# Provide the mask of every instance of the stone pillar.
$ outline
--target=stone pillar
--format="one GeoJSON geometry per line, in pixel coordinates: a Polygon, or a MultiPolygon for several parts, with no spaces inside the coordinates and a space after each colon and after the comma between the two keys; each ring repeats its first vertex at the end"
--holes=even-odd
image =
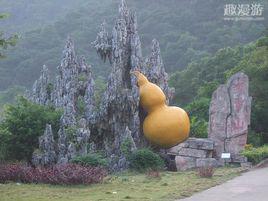
{"type": "Polygon", "coordinates": [[[230,153],[231,157],[230,161],[233,162],[240,162],[238,163],[247,162],[246,158],[241,156],[240,153],[244,148],[247,141],[248,127],[250,123],[251,102],[251,98],[248,94],[248,87],[249,83],[247,75],[241,72],[234,74],[228,81],[227,84],[219,86],[217,90],[213,93],[209,111],[209,124],[208,137],[215,141],[215,152],[214,154],[217,159],[220,159],[223,152],[230,153]]]}

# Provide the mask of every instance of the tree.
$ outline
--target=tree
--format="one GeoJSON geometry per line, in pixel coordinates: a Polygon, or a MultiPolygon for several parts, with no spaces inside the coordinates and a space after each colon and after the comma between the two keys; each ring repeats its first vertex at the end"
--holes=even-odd
{"type": "Polygon", "coordinates": [[[261,134],[263,137],[263,143],[268,143],[268,127],[267,129],[268,121],[268,83],[267,79],[268,75],[268,33],[266,36],[261,38],[255,43],[253,48],[247,53],[239,63],[239,64],[232,69],[226,72],[226,76],[227,78],[239,71],[243,71],[248,75],[250,80],[249,85],[250,96],[252,96],[252,101],[251,124],[251,128],[257,133],[261,134]]]}
{"type": "Polygon", "coordinates": [[[59,128],[60,118],[62,112],[53,108],[49,106],[44,106],[32,103],[23,97],[19,97],[17,103],[13,105],[7,105],[4,110],[4,118],[0,125],[0,146],[5,148],[5,159],[10,160],[22,160],[31,161],[32,154],[34,149],[38,148],[38,137],[44,133],[46,123],[52,124],[52,128],[55,134],[59,128]]]}
{"type": "MultiPolygon", "coordinates": [[[[5,36],[4,38],[4,34],[1,30],[0,32],[0,58],[4,58],[5,56],[3,52],[1,52],[9,47],[7,46],[15,46],[16,43],[18,38],[18,35],[14,35],[6,38],[5,36]]],[[[7,17],[7,15],[5,14],[0,14],[0,19],[3,19],[7,17]]]]}

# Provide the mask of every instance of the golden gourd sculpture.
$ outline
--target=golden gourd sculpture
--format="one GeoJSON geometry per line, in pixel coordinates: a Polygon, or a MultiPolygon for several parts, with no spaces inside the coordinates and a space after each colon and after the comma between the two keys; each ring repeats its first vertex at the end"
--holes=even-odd
{"type": "Polygon", "coordinates": [[[138,71],[134,71],[130,73],[133,74],[137,77],[137,84],[139,88],[140,100],[140,104],[148,113],[144,121],[143,126],[143,131],[145,136],[150,142],[163,148],[169,148],[178,144],[182,142],[188,138],[190,129],[190,125],[189,118],[186,112],[182,109],[178,107],[170,106],[166,106],[166,97],[161,88],[154,84],[148,81],[148,80],[143,74],[138,71]]]}

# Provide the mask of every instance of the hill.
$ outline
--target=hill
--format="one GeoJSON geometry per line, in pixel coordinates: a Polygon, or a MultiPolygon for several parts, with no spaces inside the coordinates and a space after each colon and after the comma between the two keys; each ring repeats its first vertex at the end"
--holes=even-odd
{"type": "MultiPolygon", "coordinates": [[[[245,44],[256,39],[261,36],[267,25],[267,20],[255,21],[228,21],[224,20],[224,6],[229,1],[215,0],[182,0],[178,1],[174,0],[139,0],[135,1],[128,1],[128,5],[132,10],[137,11],[139,31],[144,46],[149,47],[152,38],[157,38],[160,42],[163,58],[167,71],[171,73],[176,70],[183,69],[191,62],[200,60],[202,58],[213,54],[218,50],[229,46],[233,47],[240,44],[245,44]]],[[[106,77],[110,69],[108,64],[104,65],[97,56],[90,44],[95,38],[102,20],[106,20],[108,25],[108,29],[112,27],[111,23],[115,17],[116,12],[119,0],[104,0],[100,1],[90,0],[80,0],[75,7],[73,1],[67,1],[64,4],[66,10],[73,9],[63,17],[55,13],[62,8],[62,1],[58,0],[53,3],[50,1],[46,1],[39,9],[44,10],[44,23],[49,25],[41,26],[35,25],[42,22],[42,20],[37,23],[34,22],[41,14],[37,11],[32,14],[29,21],[33,26],[24,29],[35,27],[35,29],[25,32],[16,47],[11,49],[7,52],[8,58],[0,61],[0,91],[14,85],[19,85],[30,87],[39,74],[42,65],[46,64],[53,73],[60,62],[62,48],[68,35],[72,36],[75,42],[77,54],[83,54],[87,57],[87,62],[93,66],[94,76],[99,76],[106,77]],[[49,9],[51,12],[45,12],[45,8],[49,9]],[[52,5],[54,10],[50,10],[52,5]],[[52,18],[57,20],[53,22],[52,18]]],[[[21,30],[19,23],[10,30],[21,30]]],[[[19,8],[20,1],[15,1],[13,6],[19,8]]],[[[260,0],[265,8],[268,3],[267,1],[260,0]]],[[[6,0],[0,7],[9,6],[6,0]]],[[[37,1],[27,0],[33,4],[37,4],[37,1]]],[[[23,12],[22,16],[26,15],[27,9],[23,12]]],[[[246,1],[238,0],[237,3],[246,1]]],[[[266,20],[268,16],[264,16],[266,20]]],[[[61,15],[65,12],[60,12],[61,15]]],[[[143,53],[146,55],[147,51],[143,53]]]]}

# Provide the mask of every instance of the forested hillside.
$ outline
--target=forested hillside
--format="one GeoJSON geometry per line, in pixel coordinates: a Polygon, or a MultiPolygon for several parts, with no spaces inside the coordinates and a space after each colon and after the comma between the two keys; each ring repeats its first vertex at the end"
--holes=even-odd
{"type": "MultiPolygon", "coordinates": [[[[30,25],[28,28],[38,27],[24,33],[21,38],[16,47],[11,49],[7,52],[8,58],[0,61],[0,90],[3,90],[13,85],[21,85],[30,87],[39,74],[42,65],[46,64],[51,71],[55,72],[56,68],[60,61],[62,48],[68,35],[72,36],[75,42],[77,52],[86,56],[88,62],[93,66],[94,76],[106,76],[109,71],[109,66],[102,64],[90,44],[95,38],[101,22],[105,19],[109,28],[113,27],[111,23],[115,17],[116,12],[119,0],[101,0],[103,1],[89,0],[79,1],[80,9],[74,7],[74,1],[44,1],[44,4],[40,3],[43,7],[36,9],[34,7],[37,1],[30,0],[27,9],[19,6],[21,1],[13,1],[12,7],[19,9],[21,12],[26,11],[22,16],[30,16],[29,12],[34,11],[31,16],[30,25]],[[73,7],[72,11],[64,15],[62,3],[67,10],[73,7]],[[50,25],[39,27],[37,22],[44,24],[51,22],[50,25]],[[55,22],[52,20],[58,17],[61,17],[55,22]],[[49,8],[49,12],[44,11],[49,8]]],[[[176,70],[183,69],[191,62],[212,54],[221,48],[247,43],[260,37],[266,26],[268,20],[254,21],[227,21],[223,20],[224,14],[224,6],[227,1],[217,0],[179,0],[139,0],[135,1],[128,1],[128,5],[132,10],[137,11],[139,30],[144,47],[148,49],[152,38],[157,38],[160,42],[163,59],[167,70],[170,73],[176,70]]],[[[12,30],[16,30],[21,31],[23,24],[26,20],[21,23],[16,21],[12,30]]],[[[4,8],[12,4],[5,1],[0,6],[4,8]]],[[[13,13],[18,11],[10,9],[11,17],[13,13]]],[[[261,0],[263,4],[267,5],[267,1],[261,0]]],[[[247,1],[239,1],[244,3],[247,1]]]]}
{"type": "Polygon", "coordinates": [[[249,77],[249,93],[252,97],[251,126],[251,130],[249,138],[252,144],[259,145],[264,142],[268,143],[268,130],[266,125],[268,124],[268,41],[268,35],[266,32],[266,37],[262,37],[253,43],[233,48],[223,48],[216,52],[214,56],[204,57],[198,62],[194,62],[188,65],[187,68],[182,71],[178,71],[171,76],[170,84],[176,88],[174,103],[180,105],[187,109],[190,114],[192,122],[192,135],[195,135],[199,137],[205,137],[207,134],[207,129],[209,106],[210,101],[213,91],[221,84],[225,83],[230,76],[239,71],[245,72],[249,77]]]}
{"type": "Polygon", "coordinates": [[[17,32],[23,34],[23,32],[28,31],[32,29],[40,28],[53,23],[65,15],[72,10],[82,6],[81,4],[86,0],[55,0],[51,1],[47,0],[0,0],[0,13],[7,13],[10,17],[4,21],[0,21],[0,27],[4,27],[6,33],[10,33],[17,32]]]}

